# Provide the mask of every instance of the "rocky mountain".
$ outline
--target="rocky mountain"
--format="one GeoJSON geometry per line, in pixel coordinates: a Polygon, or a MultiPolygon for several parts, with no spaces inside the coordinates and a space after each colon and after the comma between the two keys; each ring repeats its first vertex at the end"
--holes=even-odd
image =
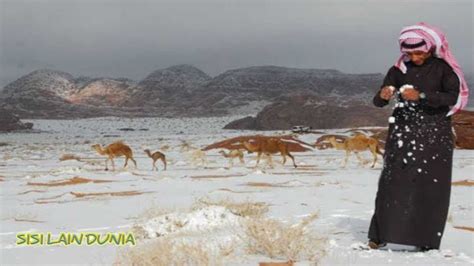
{"type": "Polygon", "coordinates": [[[257,106],[261,108],[267,104],[276,101],[278,97],[300,93],[309,93],[317,95],[330,95],[363,100],[367,101],[378,87],[383,77],[381,74],[367,74],[359,75],[345,74],[336,70],[302,69],[268,66],[259,66],[230,70],[211,79],[207,83],[191,92],[176,94],[174,99],[176,103],[179,99],[181,111],[199,115],[221,115],[234,114],[240,110],[257,106]]]}
{"type": "Polygon", "coordinates": [[[366,126],[387,126],[387,118],[391,112],[390,108],[377,108],[364,101],[356,100],[350,97],[346,98],[321,96],[313,94],[301,94],[281,98],[277,101],[267,106],[255,117],[246,117],[232,122],[225,126],[226,129],[278,130],[287,130],[296,125],[303,125],[318,129],[341,128],[346,128],[366,126]]]}
{"type": "Polygon", "coordinates": [[[76,89],[76,87],[73,76],[68,73],[52,70],[45,69],[32,72],[5,86],[0,96],[0,100],[1,104],[5,109],[9,110],[23,118],[37,118],[69,116],[75,117],[74,112],[76,108],[71,107],[67,99],[76,89]]]}
{"type": "Polygon", "coordinates": [[[24,123],[20,121],[19,117],[11,113],[10,111],[0,108],[0,132],[9,132],[13,131],[22,130],[32,129],[33,125],[32,123],[24,123]]]}
{"type": "Polygon", "coordinates": [[[126,80],[102,79],[96,79],[98,80],[93,80],[86,83],[79,89],[73,94],[66,98],[70,103],[75,104],[91,105],[99,107],[112,107],[119,106],[123,104],[128,101],[131,95],[133,87],[136,83],[126,80]]]}
{"type": "Polygon", "coordinates": [[[336,70],[326,69],[302,69],[273,66],[257,66],[226,71],[222,74],[215,77],[206,87],[210,89],[230,92],[236,94],[251,92],[255,94],[259,97],[273,97],[290,93],[305,91],[311,91],[318,95],[328,96],[332,94],[337,95],[360,95],[372,90],[374,85],[378,85],[383,75],[379,74],[366,74],[360,75],[346,74],[336,70]]]}
{"type": "Polygon", "coordinates": [[[139,82],[138,86],[144,90],[158,90],[164,92],[172,93],[176,90],[181,91],[188,91],[196,88],[207,82],[212,79],[211,77],[199,69],[193,66],[189,65],[178,65],[167,68],[155,71],[148,75],[146,78],[139,82]]]}
{"type": "Polygon", "coordinates": [[[155,71],[150,74],[144,79],[140,81],[133,91],[133,94],[128,102],[128,105],[135,106],[152,106],[156,105],[163,106],[163,105],[171,107],[177,103],[179,104],[180,96],[184,94],[189,94],[201,87],[212,79],[211,77],[196,67],[189,65],[177,65],[168,68],[155,71]]]}
{"type": "Polygon", "coordinates": [[[71,74],[64,72],[46,69],[42,69],[30,73],[5,86],[1,96],[8,97],[22,97],[31,93],[42,92],[46,94],[53,94],[63,98],[68,97],[76,88],[74,78],[71,74]]]}
{"type": "MultiPolygon", "coordinates": [[[[331,96],[337,98],[350,98],[354,100],[369,101],[374,92],[378,87],[383,77],[381,74],[368,74],[360,75],[346,74],[336,70],[302,69],[268,66],[260,66],[229,70],[213,78],[197,68],[189,65],[178,65],[152,72],[141,81],[137,82],[125,79],[80,77],[76,78],[67,73],[49,70],[40,70],[31,73],[6,86],[0,97],[0,105],[25,118],[71,118],[113,115],[121,116],[216,116],[234,114],[256,113],[268,104],[277,101],[281,97],[298,93],[307,93],[319,96],[331,96]]],[[[344,101],[338,99],[333,102],[342,106],[344,101]]]]}
{"type": "Polygon", "coordinates": [[[125,109],[120,106],[124,101],[129,99],[131,93],[131,89],[135,84],[133,81],[125,79],[115,79],[80,77],[75,79],[71,74],[54,70],[42,69],[30,73],[7,85],[0,94],[0,107],[24,118],[40,118],[61,119],[80,118],[115,115],[119,116],[134,115],[139,115],[135,109],[125,109]]]}

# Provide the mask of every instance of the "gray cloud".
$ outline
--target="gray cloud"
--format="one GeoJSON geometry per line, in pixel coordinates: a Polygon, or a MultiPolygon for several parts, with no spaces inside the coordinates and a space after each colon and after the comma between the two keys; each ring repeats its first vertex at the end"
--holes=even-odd
{"type": "Polygon", "coordinates": [[[0,86],[4,85],[29,72],[39,68],[50,68],[65,71],[75,75],[126,77],[139,80],[154,70],[177,64],[192,64],[213,76],[229,69],[257,65],[275,65],[305,68],[332,68],[351,73],[384,73],[398,56],[397,38],[401,27],[422,21],[435,25],[445,30],[453,52],[466,72],[473,73],[473,1],[393,1],[389,0],[303,1],[299,0],[277,1],[248,0],[238,1],[223,0],[207,1],[118,1],[38,0],[34,1],[16,0],[0,0],[0,86]]]}

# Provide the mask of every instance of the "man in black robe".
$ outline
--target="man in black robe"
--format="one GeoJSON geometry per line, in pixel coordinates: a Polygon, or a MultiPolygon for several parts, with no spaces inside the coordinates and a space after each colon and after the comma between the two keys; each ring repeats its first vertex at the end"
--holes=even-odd
{"type": "Polygon", "coordinates": [[[442,238],[449,209],[454,141],[451,126],[450,106],[454,106],[457,102],[461,85],[459,76],[450,65],[437,54],[435,41],[425,35],[409,33],[401,36],[400,41],[401,50],[407,60],[403,62],[403,67],[396,65],[389,70],[380,89],[373,98],[374,105],[381,107],[387,105],[392,98],[396,101],[393,113],[389,120],[389,129],[385,149],[383,169],[380,176],[375,203],[375,211],[371,221],[368,235],[370,248],[379,248],[388,243],[392,243],[416,246],[421,250],[438,249],[442,238]]]}

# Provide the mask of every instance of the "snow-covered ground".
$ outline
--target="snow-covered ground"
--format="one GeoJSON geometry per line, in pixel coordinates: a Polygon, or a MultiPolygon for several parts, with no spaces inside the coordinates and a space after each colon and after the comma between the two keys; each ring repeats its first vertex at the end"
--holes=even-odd
{"type": "MultiPolygon", "coordinates": [[[[178,147],[185,141],[196,147],[202,147],[220,140],[241,135],[262,134],[262,132],[224,130],[220,128],[237,117],[220,118],[166,119],[152,118],[140,119],[106,118],[75,120],[32,120],[35,126],[41,133],[0,134],[0,142],[9,144],[0,148],[0,198],[1,206],[0,239],[0,265],[15,264],[112,264],[116,259],[118,247],[111,245],[97,246],[15,246],[17,232],[49,232],[55,235],[65,232],[128,232],[146,210],[157,208],[176,210],[165,218],[182,224],[178,228],[188,231],[207,231],[209,241],[217,239],[229,227],[236,227],[238,217],[220,207],[207,208],[185,214],[178,211],[186,209],[202,198],[257,202],[263,202],[269,205],[267,216],[278,220],[293,222],[319,211],[319,218],[310,224],[310,229],[327,239],[326,254],[321,260],[322,265],[410,264],[437,265],[451,264],[474,265],[474,232],[455,227],[474,227],[474,187],[453,186],[449,218],[440,251],[412,252],[408,248],[394,245],[385,250],[369,251],[353,248],[365,242],[370,219],[373,211],[375,194],[382,163],[381,157],[374,169],[359,164],[354,155],[345,169],[340,166],[345,152],[336,150],[317,150],[294,154],[298,168],[293,168],[290,161],[285,166],[279,165],[280,157],[274,156],[275,168],[255,167],[255,154],[245,154],[245,166],[236,160],[233,167],[215,150],[207,151],[207,165],[192,164],[188,153],[178,147]],[[139,168],[122,169],[124,158],[116,159],[117,172],[104,171],[104,159],[90,148],[93,143],[107,144],[122,139],[133,149],[139,168]],[[163,165],[158,161],[159,171],[151,171],[153,161],[144,154],[143,149],[157,150],[167,145],[169,149],[165,151],[168,161],[168,171],[162,171],[163,165]],[[69,181],[75,177],[83,178],[84,183],[45,185],[51,182],[69,181]],[[72,154],[83,159],[62,161],[58,159],[65,154],[72,154]],[[132,128],[136,131],[120,131],[119,128],[132,128]],[[270,183],[274,186],[262,185],[257,183],[270,183]]],[[[454,150],[453,181],[474,179],[474,151],[454,150]]],[[[175,233],[176,227],[165,225],[162,217],[143,222],[146,233],[162,235],[175,233]]],[[[258,262],[272,260],[261,256],[247,255],[232,263],[239,265],[254,265],[258,262]]],[[[305,141],[313,143],[320,135],[308,134],[300,137],[305,141]]],[[[345,130],[329,130],[328,133],[340,133],[345,130]]],[[[285,132],[263,132],[269,135],[285,132]]],[[[370,159],[368,151],[363,158],[370,159]]]]}

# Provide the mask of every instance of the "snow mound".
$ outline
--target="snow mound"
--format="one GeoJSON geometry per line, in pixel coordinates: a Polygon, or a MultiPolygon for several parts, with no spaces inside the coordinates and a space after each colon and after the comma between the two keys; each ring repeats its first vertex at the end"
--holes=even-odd
{"type": "Polygon", "coordinates": [[[141,226],[146,233],[146,237],[151,238],[163,236],[176,233],[181,233],[202,232],[225,228],[238,226],[241,218],[233,213],[227,208],[220,206],[210,206],[187,213],[178,212],[162,215],[146,222],[141,226]]]}

